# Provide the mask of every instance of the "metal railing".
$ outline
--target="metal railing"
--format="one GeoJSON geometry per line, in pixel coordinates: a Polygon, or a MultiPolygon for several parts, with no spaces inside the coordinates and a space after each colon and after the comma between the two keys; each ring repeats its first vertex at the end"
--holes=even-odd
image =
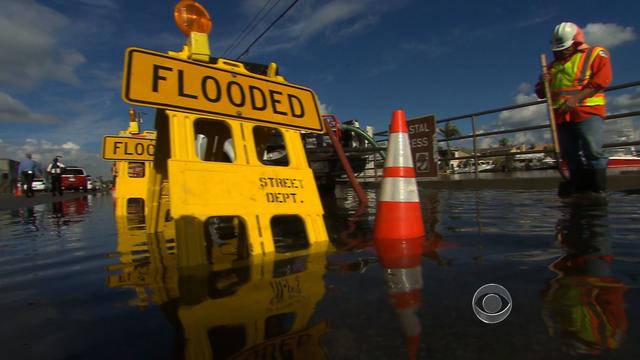
{"type": "MultiPolygon", "coordinates": [[[[543,99],[530,102],[497,108],[442,119],[436,121],[436,125],[453,121],[470,120],[471,134],[446,138],[439,132],[437,142],[442,143],[454,141],[471,139],[473,143],[472,148],[472,155],[464,156],[450,157],[446,160],[450,161],[455,160],[474,160],[474,171],[477,176],[478,173],[479,159],[486,158],[494,158],[530,154],[545,154],[553,149],[512,151],[510,150],[479,153],[477,143],[478,138],[507,134],[532,131],[550,128],[549,123],[501,130],[482,132],[477,132],[477,120],[481,116],[500,113],[504,111],[517,109],[544,104],[547,101],[543,99]]],[[[359,153],[373,155],[371,160],[372,166],[364,170],[372,170],[373,174],[368,176],[362,174],[357,177],[362,178],[370,178],[376,181],[379,177],[378,171],[382,168],[378,163],[382,159],[374,154],[382,150],[386,150],[386,146],[380,146],[376,147],[354,148],[345,148],[346,154],[359,153]]],[[[621,113],[610,114],[605,117],[606,120],[614,120],[633,117],[640,116],[640,111],[630,111],[621,113]]],[[[640,139],[639,140],[610,143],[603,144],[603,148],[611,148],[628,147],[640,145],[640,139]]],[[[603,91],[608,92],[640,86],[640,81],[636,81],[608,87],[603,91]]],[[[388,131],[381,131],[373,134],[377,143],[385,142],[388,138],[388,131]]]]}
{"type": "MultiPolygon", "coordinates": [[[[544,129],[549,129],[551,125],[547,124],[530,126],[486,132],[477,132],[477,121],[480,116],[499,113],[506,111],[544,104],[547,100],[539,100],[515,105],[503,107],[437,120],[436,124],[448,123],[452,121],[458,121],[468,119],[471,123],[471,134],[452,137],[447,138],[442,136],[436,140],[439,143],[472,139],[472,155],[455,157],[449,157],[447,161],[473,159],[476,175],[478,171],[479,158],[495,158],[495,157],[545,153],[545,150],[534,150],[511,152],[513,151],[494,152],[481,154],[478,150],[477,143],[478,138],[544,129]]],[[[612,114],[606,116],[605,120],[613,120],[632,117],[640,115],[640,111],[628,111],[628,112],[612,114]]],[[[608,143],[603,145],[604,148],[625,147],[640,145],[640,140],[633,141],[608,143]]],[[[609,87],[603,91],[607,92],[640,86],[640,81],[636,81],[609,87]]]]}

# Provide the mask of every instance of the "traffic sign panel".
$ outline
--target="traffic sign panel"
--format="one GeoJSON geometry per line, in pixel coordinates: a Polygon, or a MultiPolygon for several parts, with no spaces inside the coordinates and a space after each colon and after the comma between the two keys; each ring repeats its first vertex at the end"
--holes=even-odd
{"type": "Polygon", "coordinates": [[[155,152],[155,139],[150,139],[122,136],[104,136],[103,141],[103,159],[108,160],[122,160],[153,161],[155,152]]]}
{"type": "Polygon", "coordinates": [[[236,72],[211,65],[187,60],[164,54],[142,49],[128,48],[126,54],[122,93],[123,99],[132,104],[212,115],[219,115],[313,132],[324,132],[315,95],[310,89],[246,73],[236,72]]]}
{"type": "Polygon", "coordinates": [[[437,177],[436,137],[435,116],[429,115],[407,121],[408,130],[411,148],[414,160],[417,177],[437,177]]]}

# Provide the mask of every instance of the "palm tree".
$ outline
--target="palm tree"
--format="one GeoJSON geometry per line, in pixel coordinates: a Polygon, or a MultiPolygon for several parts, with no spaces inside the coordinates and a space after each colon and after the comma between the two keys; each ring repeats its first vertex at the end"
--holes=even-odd
{"type": "Polygon", "coordinates": [[[503,147],[507,147],[509,146],[511,142],[510,139],[506,138],[501,138],[499,141],[499,146],[503,147]]]}
{"type": "Polygon", "coordinates": [[[450,145],[449,142],[449,138],[460,136],[461,134],[459,130],[456,125],[450,122],[446,122],[445,126],[443,128],[437,129],[440,134],[445,137],[447,148],[447,155],[445,161],[448,170],[449,166],[451,157],[450,145]]]}
{"type": "MultiPolygon", "coordinates": [[[[504,172],[513,170],[514,165],[513,164],[514,159],[513,155],[506,155],[504,159],[503,165],[502,166],[504,172]]],[[[501,138],[499,141],[499,145],[504,148],[510,147],[511,145],[511,140],[507,138],[501,138]]]]}

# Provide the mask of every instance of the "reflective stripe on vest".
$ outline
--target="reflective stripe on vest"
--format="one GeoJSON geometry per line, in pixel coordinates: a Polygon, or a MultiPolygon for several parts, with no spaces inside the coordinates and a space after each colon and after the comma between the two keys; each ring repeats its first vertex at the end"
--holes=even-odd
{"type": "Polygon", "coordinates": [[[60,174],[61,172],[61,167],[57,164],[51,164],[50,167],[50,172],[53,174],[60,174]]]}
{"type": "MultiPolygon", "coordinates": [[[[585,51],[576,52],[568,62],[564,64],[559,62],[555,62],[550,69],[552,77],[551,89],[554,109],[560,107],[567,99],[581,91],[583,87],[591,78],[591,66],[594,59],[603,48],[597,47],[590,47],[585,51]]],[[[603,91],[581,101],[578,105],[583,106],[588,106],[605,105],[606,102],[603,91]]]]}

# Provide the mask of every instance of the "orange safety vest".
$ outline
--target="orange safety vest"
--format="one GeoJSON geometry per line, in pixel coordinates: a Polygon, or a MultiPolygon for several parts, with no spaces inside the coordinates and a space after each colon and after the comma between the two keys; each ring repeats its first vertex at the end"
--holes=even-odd
{"type": "MultiPolygon", "coordinates": [[[[590,80],[592,74],[591,70],[591,66],[596,56],[602,51],[607,51],[600,47],[590,47],[585,51],[579,51],[574,54],[569,61],[564,64],[556,61],[552,65],[550,71],[552,80],[551,84],[552,102],[554,108],[558,108],[569,98],[580,92],[585,84],[590,80]]],[[[581,106],[589,106],[606,105],[606,100],[602,90],[591,97],[582,100],[578,105],[581,106]]]]}

